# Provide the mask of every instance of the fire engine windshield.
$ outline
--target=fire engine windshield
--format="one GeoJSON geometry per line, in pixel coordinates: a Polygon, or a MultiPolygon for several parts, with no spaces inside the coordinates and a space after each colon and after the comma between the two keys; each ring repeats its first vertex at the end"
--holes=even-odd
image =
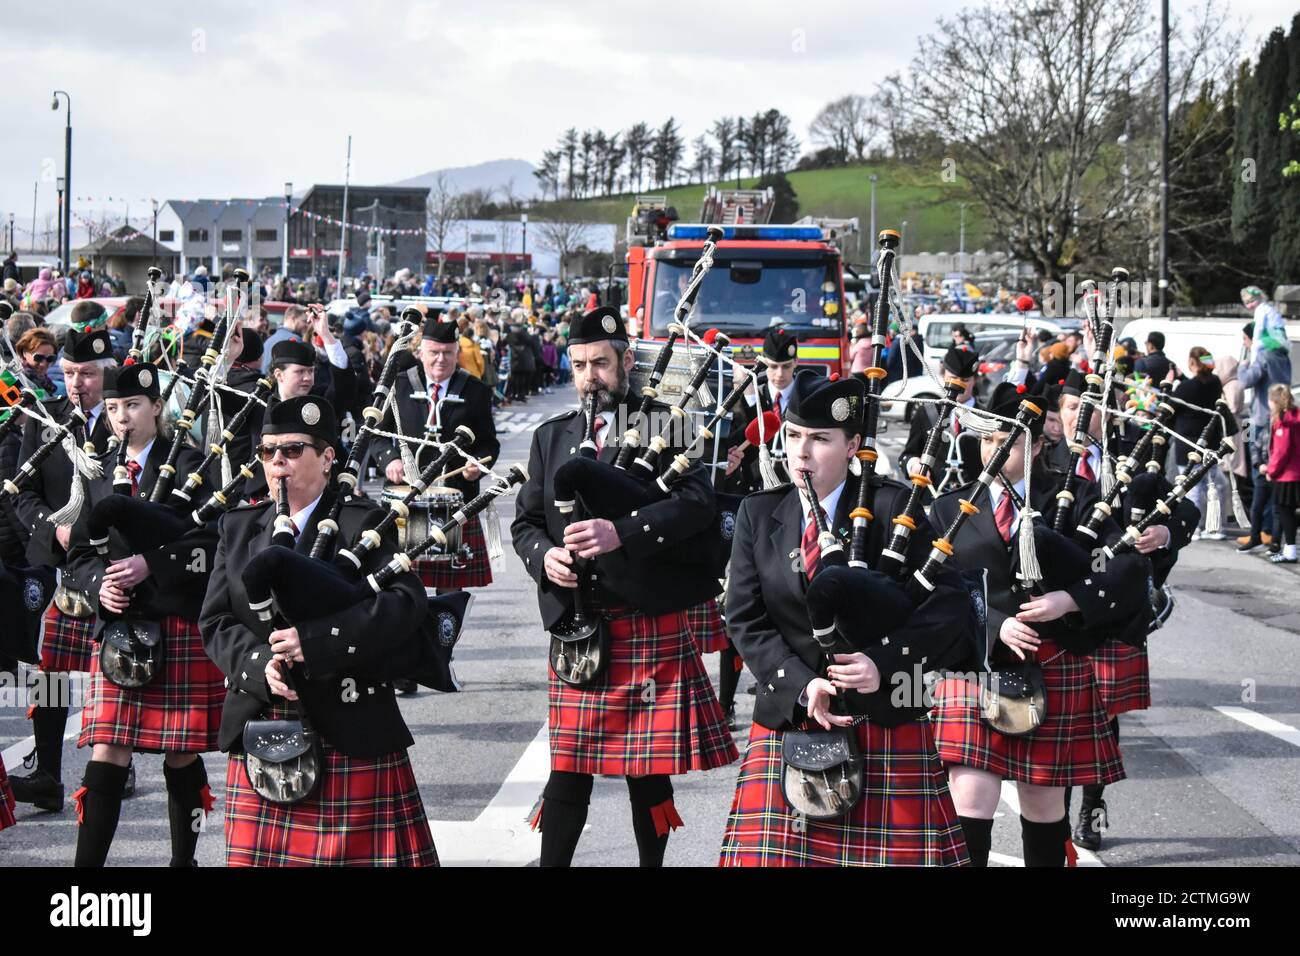
{"type": "MultiPolygon", "coordinates": [[[[718,259],[705,279],[694,312],[693,327],[715,327],[731,336],[761,336],[770,326],[779,325],[837,337],[843,321],[835,261],[718,259]]],[[[652,334],[665,335],[675,307],[688,282],[694,262],[666,259],[657,261],[651,311],[652,334]]]]}

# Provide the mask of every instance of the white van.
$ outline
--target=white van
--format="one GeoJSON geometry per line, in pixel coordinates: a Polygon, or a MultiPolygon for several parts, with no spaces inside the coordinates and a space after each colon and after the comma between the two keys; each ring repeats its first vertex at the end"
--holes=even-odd
{"type": "Polygon", "coordinates": [[[1026,313],[1023,317],[1018,313],[992,313],[984,314],[941,313],[922,316],[918,321],[917,328],[924,342],[926,357],[936,362],[940,362],[952,343],[951,333],[954,325],[963,325],[977,338],[982,331],[1019,331],[1026,327],[1035,330],[1045,329],[1055,336],[1066,330],[1080,327],[1081,323],[1077,321],[1062,321],[1047,319],[1037,313],[1026,313]]]}
{"type": "MultiPolygon", "coordinates": [[[[1114,336],[1115,340],[1132,337],[1136,342],[1140,354],[1145,354],[1145,339],[1150,332],[1159,331],[1165,335],[1164,355],[1186,375],[1190,349],[1197,346],[1205,348],[1215,357],[1231,356],[1240,359],[1245,353],[1242,329],[1251,319],[1244,317],[1226,317],[1177,320],[1169,318],[1153,317],[1132,320],[1120,328],[1114,336]]],[[[1300,384],[1300,323],[1289,322],[1287,328],[1292,364],[1292,385],[1300,384]]]]}

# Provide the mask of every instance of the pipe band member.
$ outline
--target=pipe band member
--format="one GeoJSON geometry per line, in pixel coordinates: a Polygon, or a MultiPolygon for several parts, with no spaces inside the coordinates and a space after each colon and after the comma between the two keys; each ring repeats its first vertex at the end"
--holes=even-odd
{"type": "MultiPolygon", "coordinates": [[[[591,561],[592,595],[608,631],[608,666],[595,682],[578,688],[562,682],[550,669],[548,686],[551,774],[532,822],[542,831],[541,865],[569,866],[585,824],[594,775],[626,776],[640,865],[661,866],[670,831],[683,824],[672,801],[671,776],[724,766],[739,757],[688,625],[687,610],[713,597],[718,584],[704,564],[690,564],[675,550],[714,522],[717,508],[708,478],[697,464],[686,470],[667,497],[617,517],[591,517],[574,522],[555,507],[554,475],[587,441],[585,417],[572,410],[541,424],[533,434],[528,480],[520,489],[511,531],[514,549],[537,584],[542,623],[547,630],[572,617],[578,582],[574,558],[591,561]]],[[[599,461],[613,464],[620,446],[614,422],[626,423],[637,402],[628,393],[628,374],[635,363],[623,321],[616,308],[599,308],[574,321],[568,349],[578,396],[595,402],[594,437],[599,461]]],[[[664,451],[665,462],[681,450],[664,451]]]]}
{"type": "MultiPolygon", "coordinates": [[[[414,744],[391,687],[428,611],[424,590],[413,572],[400,573],[393,585],[342,611],[268,630],[251,607],[241,569],[272,544],[275,510],[269,501],[235,508],[219,520],[219,543],[200,623],[207,652],[225,674],[228,686],[218,744],[228,755],[225,828],[226,861],[229,866],[354,865],[389,866],[436,866],[437,857],[420,795],[406,750],[414,744]],[[323,778],[312,795],[294,804],[274,804],[263,799],[250,784],[243,756],[243,727],[252,719],[293,719],[295,699],[303,704],[324,746],[323,778]]],[[[267,413],[258,449],[268,486],[278,491],[285,482],[297,552],[309,557],[321,521],[327,518],[338,490],[331,477],[339,426],[332,406],[309,394],[277,403],[267,413]]],[[[338,521],[340,541],[352,542],[382,519],[383,510],[359,496],[345,502],[338,521]]],[[[395,540],[391,533],[367,558],[364,573],[371,574],[394,558],[395,540]]],[[[282,586],[320,592],[312,575],[304,572],[282,586]]]]}

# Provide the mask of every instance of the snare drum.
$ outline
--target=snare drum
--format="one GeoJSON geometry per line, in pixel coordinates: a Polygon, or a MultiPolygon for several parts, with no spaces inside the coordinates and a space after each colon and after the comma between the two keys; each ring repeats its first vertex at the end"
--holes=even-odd
{"type": "MultiPolygon", "coordinates": [[[[464,495],[458,490],[445,487],[431,487],[407,505],[408,517],[397,521],[399,549],[404,550],[425,540],[429,535],[431,528],[449,521],[454,513],[464,505],[464,495]]],[[[424,554],[420,560],[449,561],[456,557],[462,542],[462,526],[456,525],[448,532],[446,554],[424,554]]],[[[402,501],[411,490],[409,485],[391,485],[383,489],[382,499],[385,503],[402,501]]]]}

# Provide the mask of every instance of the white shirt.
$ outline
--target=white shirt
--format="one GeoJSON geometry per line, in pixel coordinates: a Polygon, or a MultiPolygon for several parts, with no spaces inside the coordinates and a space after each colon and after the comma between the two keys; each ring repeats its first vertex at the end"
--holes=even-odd
{"type": "Polygon", "coordinates": [[[324,346],[324,351],[331,365],[336,368],[345,369],[349,367],[348,357],[345,348],[338,340],[335,340],[324,346]]]}
{"type": "MultiPolygon", "coordinates": [[[[828,528],[832,526],[840,498],[845,487],[846,480],[840,483],[835,489],[819,502],[827,517],[828,528]]],[[[801,523],[800,527],[801,533],[806,530],[809,520],[809,512],[808,497],[804,495],[801,501],[801,523]]]]}
{"type": "Polygon", "coordinates": [[[93,435],[95,427],[99,417],[104,409],[104,403],[101,399],[101,402],[91,409],[87,417],[86,434],[88,440],[91,435],[93,435]]]}
{"type": "Polygon", "coordinates": [[[440,405],[446,399],[450,382],[455,373],[454,369],[452,374],[442,381],[429,384],[427,394],[430,402],[429,421],[434,422],[440,421],[440,405]],[[437,387],[438,399],[434,401],[435,386],[437,387]]]}
{"type": "Polygon", "coordinates": [[[152,447],[157,438],[150,440],[137,456],[128,456],[128,460],[135,462],[143,469],[151,451],[152,447]]]}
{"type": "MultiPolygon", "coordinates": [[[[780,394],[781,404],[781,411],[783,416],[788,406],[789,398],[793,388],[793,379],[784,389],[778,390],[774,388],[769,382],[767,386],[768,395],[771,406],[775,409],[775,400],[777,395],[780,394]]],[[[753,389],[749,389],[744,392],[745,400],[750,407],[755,406],[755,394],[753,389]]]]}
{"type": "Polygon", "coordinates": [[[291,515],[291,519],[298,532],[295,536],[296,539],[301,536],[302,531],[306,528],[308,520],[321,499],[323,493],[320,495],[301,510],[291,515]]]}
{"type": "MultiPolygon", "coordinates": [[[[995,515],[1000,501],[1005,491],[1001,482],[995,480],[989,484],[988,489],[991,502],[991,514],[995,515]]],[[[1012,485],[1022,501],[1024,498],[1024,482],[1023,478],[1012,485]]],[[[1015,504],[1015,498],[1012,502],[1012,529],[1014,534],[1015,524],[1019,517],[1019,509],[1015,504]]],[[[994,521],[996,527],[996,517],[994,521]]]]}
{"type": "MultiPolygon", "coordinates": [[[[1102,473],[1101,456],[1100,448],[1092,444],[1090,439],[1087,448],[1087,452],[1086,459],[1096,481],[1100,482],[1102,473]]],[[[1085,460],[1081,457],[1080,464],[1085,460]]]]}
{"type": "Polygon", "coordinates": [[[598,413],[595,419],[600,423],[596,430],[597,442],[602,451],[608,443],[609,435],[615,415],[612,411],[598,413]]]}

